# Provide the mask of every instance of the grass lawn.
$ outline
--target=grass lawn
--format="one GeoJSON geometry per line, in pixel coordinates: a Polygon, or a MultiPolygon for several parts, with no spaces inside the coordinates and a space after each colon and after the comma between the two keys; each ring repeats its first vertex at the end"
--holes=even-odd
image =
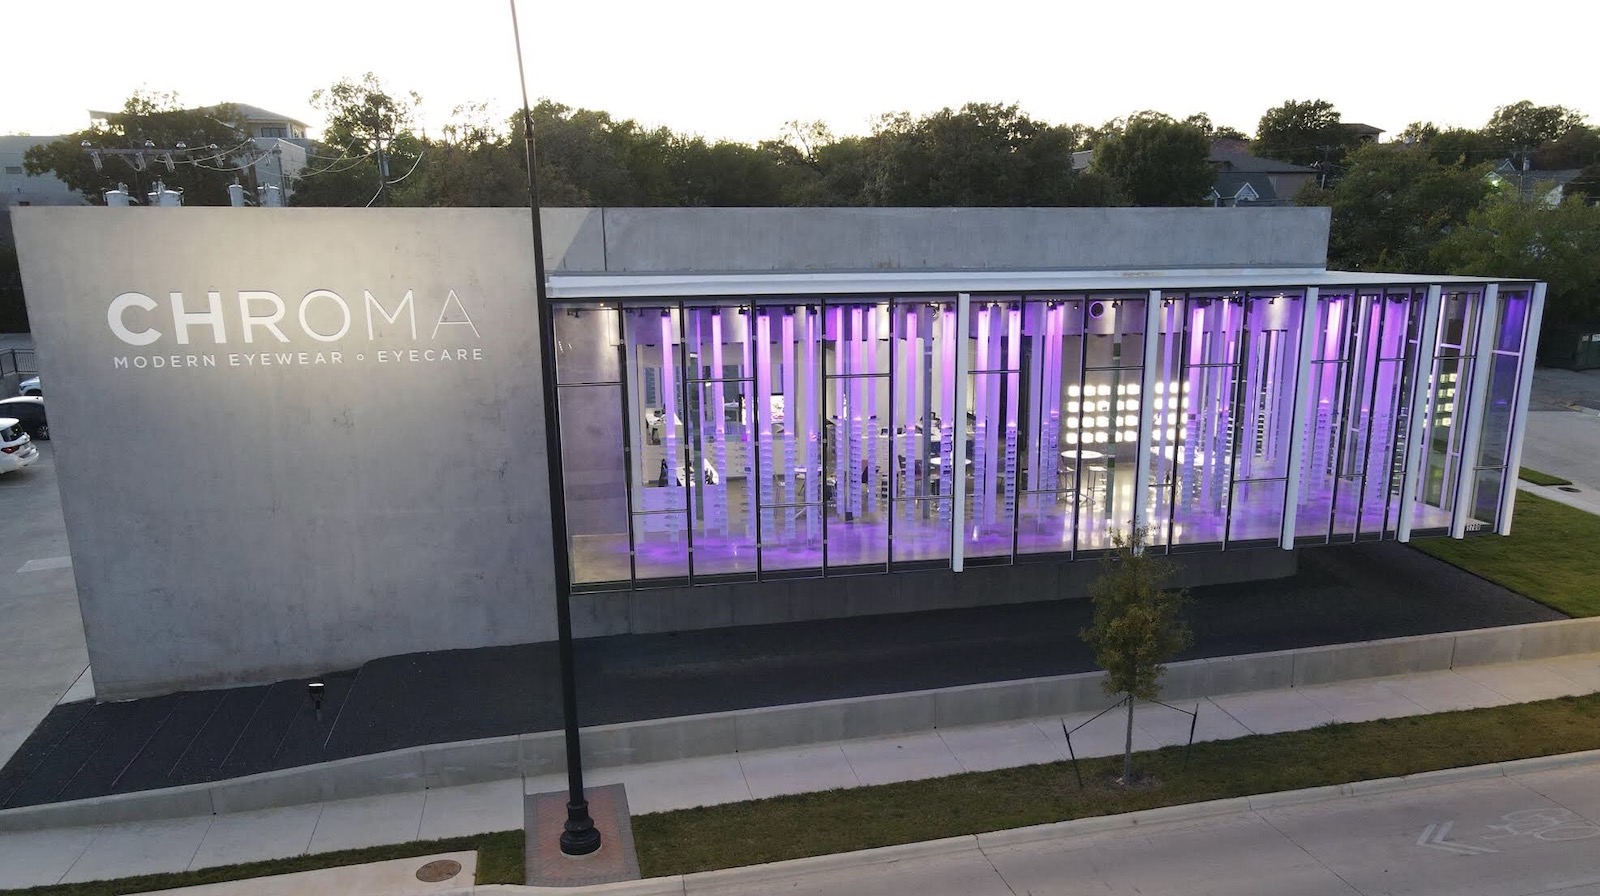
{"type": "MultiPolygon", "coordinates": [[[[1156,779],[1157,786],[1125,792],[1109,782],[1120,770],[1120,756],[1083,762],[1084,788],[1077,788],[1071,765],[1063,762],[904,783],[800,795],[640,816],[632,819],[642,874],[652,877],[776,861],[1193,802],[1333,784],[1528,757],[1600,749],[1600,694],[1524,704],[1356,724],[1328,725],[1306,731],[1196,744],[1187,765],[1180,747],[1139,754],[1136,765],[1156,779]]],[[[89,884],[56,885],[21,891],[36,896],[105,896],[466,849],[479,849],[478,884],[522,882],[522,831],[510,832],[301,857],[188,873],[150,876],[89,884]]]]}
{"type": "Polygon", "coordinates": [[[1572,481],[1525,467],[1519,467],[1519,479],[1541,486],[1552,486],[1569,485],[1572,481]]]}
{"type": "Polygon", "coordinates": [[[1600,517],[1526,492],[1517,493],[1511,536],[1481,536],[1463,540],[1423,539],[1412,543],[1420,550],[1575,617],[1600,615],[1600,517]]]}

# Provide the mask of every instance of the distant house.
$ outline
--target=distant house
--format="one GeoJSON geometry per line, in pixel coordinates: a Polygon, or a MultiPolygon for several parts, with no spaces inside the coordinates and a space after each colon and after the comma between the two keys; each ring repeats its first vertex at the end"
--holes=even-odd
{"type": "MultiPolygon", "coordinates": [[[[233,159],[233,164],[248,166],[254,175],[255,182],[260,188],[277,187],[284,202],[292,195],[294,178],[306,167],[311,142],[307,136],[308,124],[297,119],[245,103],[229,103],[208,107],[201,107],[201,111],[217,111],[230,106],[233,114],[225,123],[253,145],[253,149],[242,149],[233,159]]],[[[115,113],[89,109],[91,124],[106,124],[115,113]]]]}
{"type": "Polygon", "coordinates": [[[10,244],[12,240],[9,209],[14,206],[38,206],[87,205],[88,200],[51,174],[27,175],[24,165],[24,155],[30,148],[60,140],[60,136],[8,136],[0,136],[0,198],[0,244],[10,244]]]}
{"type": "MultiPolygon", "coordinates": [[[[1214,140],[1207,160],[1216,171],[1216,180],[1210,191],[1202,198],[1213,206],[1258,205],[1289,206],[1300,189],[1317,179],[1318,169],[1270,159],[1256,157],[1237,150],[1243,142],[1230,139],[1214,140]]],[[[1080,172],[1092,165],[1093,150],[1073,152],[1073,169],[1080,172]]]]}
{"type": "Polygon", "coordinates": [[[1302,188],[1316,180],[1319,172],[1315,168],[1233,152],[1220,151],[1214,146],[1208,160],[1217,171],[1217,180],[1206,199],[1216,206],[1256,205],[1289,205],[1302,188]]]}
{"type": "Polygon", "coordinates": [[[1341,122],[1341,127],[1355,136],[1359,142],[1370,143],[1380,141],[1381,134],[1385,133],[1384,129],[1361,123],[1341,122]]]}
{"type": "Polygon", "coordinates": [[[1512,159],[1502,159],[1487,176],[1491,184],[1502,190],[1515,190],[1525,201],[1538,201],[1550,206],[1559,205],[1565,197],[1567,185],[1579,176],[1584,169],[1543,170],[1521,170],[1512,159]]]}

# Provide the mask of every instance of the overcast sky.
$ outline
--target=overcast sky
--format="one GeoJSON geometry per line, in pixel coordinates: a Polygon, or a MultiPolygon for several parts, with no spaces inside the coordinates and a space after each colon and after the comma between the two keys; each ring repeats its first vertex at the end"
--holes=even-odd
{"type": "MultiPolygon", "coordinates": [[[[808,4],[732,0],[519,2],[530,94],[704,136],[751,141],[777,136],[787,120],[824,120],[836,134],[866,133],[875,114],[903,110],[919,114],[972,101],[1015,102],[1036,119],[1094,124],[1144,108],[1182,116],[1205,111],[1215,122],[1251,132],[1263,111],[1288,99],[1327,98],[1349,120],[1376,125],[1392,136],[1414,119],[1477,128],[1497,106],[1523,99],[1575,107],[1600,122],[1600,85],[1589,48],[1567,46],[1565,34],[1587,43],[1600,31],[1600,2],[1557,0],[1539,5],[1535,26],[1518,23],[1519,6],[1481,0],[1342,0],[1338,3],[1166,0],[968,0],[813,0],[808,4]]],[[[393,90],[421,93],[425,124],[436,129],[458,103],[484,100],[500,115],[519,107],[516,63],[507,0],[456,0],[452,3],[337,0],[308,3],[166,0],[160,3],[6,0],[0,6],[0,133],[58,134],[87,127],[87,109],[117,109],[135,89],[175,90],[187,105],[245,102],[320,125],[308,98],[314,89],[371,71],[393,90]]]]}

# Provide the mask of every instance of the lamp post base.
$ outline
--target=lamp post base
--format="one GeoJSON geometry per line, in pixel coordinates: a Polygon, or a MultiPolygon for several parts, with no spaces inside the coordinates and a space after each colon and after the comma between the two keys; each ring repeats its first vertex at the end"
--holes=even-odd
{"type": "Polygon", "coordinates": [[[591,854],[600,848],[602,841],[601,832],[595,826],[589,812],[587,800],[567,803],[567,817],[560,839],[561,853],[570,856],[581,856],[591,854]]]}

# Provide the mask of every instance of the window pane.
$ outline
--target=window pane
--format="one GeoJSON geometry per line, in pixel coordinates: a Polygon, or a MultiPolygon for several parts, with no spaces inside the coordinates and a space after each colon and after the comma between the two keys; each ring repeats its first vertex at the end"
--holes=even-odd
{"type": "Polygon", "coordinates": [[[1083,302],[1052,299],[1028,301],[1024,322],[1024,352],[1027,357],[1027,376],[1024,388],[1027,412],[1021,425],[1024,443],[1025,493],[1020,499],[1018,549],[1022,553],[1071,551],[1080,487],[1079,472],[1075,456],[1085,432],[1093,432],[1092,410],[1086,410],[1081,381],[1083,302]]]}
{"type": "Polygon", "coordinates": [[[585,305],[563,304],[553,312],[557,383],[620,382],[620,313],[617,309],[591,304],[585,305]]]}
{"type": "Polygon", "coordinates": [[[565,505],[574,584],[630,581],[627,502],[621,408],[621,386],[566,386],[558,388],[565,505]]]}
{"type": "Polygon", "coordinates": [[[964,537],[967,556],[1007,556],[1011,554],[1018,493],[1019,426],[1022,340],[1022,314],[1016,302],[992,302],[973,305],[972,313],[975,333],[969,362],[973,371],[1001,371],[970,374],[968,392],[972,433],[969,471],[971,487],[964,537]]]}
{"type": "Polygon", "coordinates": [[[888,465],[888,305],[880,303],[849,303],[824,307],[823,396],[827,433],[823,465],[834,493],[831,501],[827,501],[828,566],[886,565],[887,561],[888,465]]]}
{"type": "Polygon", "coordinates": [[[1228,540],[1232,541],[1281,538],[1287,483],[1283,480],[1237,482],[1234,487],[1233,501],[1230,507],[1228,540]]]}

